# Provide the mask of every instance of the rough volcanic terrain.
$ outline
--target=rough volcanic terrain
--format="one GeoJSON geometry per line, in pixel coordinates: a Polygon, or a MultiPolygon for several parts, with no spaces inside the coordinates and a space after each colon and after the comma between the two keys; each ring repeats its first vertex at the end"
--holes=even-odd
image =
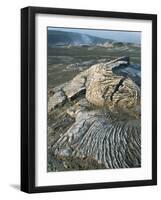
{"type": "MultiPolygon", "coordinates": [[[[131,63],[129,57],[119,57],[115,59],[107,59],[101,60],[95,64],[91,62],[87,63],[88,67],[84,68],[72,76],[72,78],[62,84],[59,84],[55,87],[49,86],[48,90],[48,171],[57,171],[99,169],[132,168],[141,166],[141,132],[140,117],[141,119],[140,106],[141,89],[140,78],[140,65],[131,63]]],[[[69,67],[74,68],[74,66],[69,67]]]]}

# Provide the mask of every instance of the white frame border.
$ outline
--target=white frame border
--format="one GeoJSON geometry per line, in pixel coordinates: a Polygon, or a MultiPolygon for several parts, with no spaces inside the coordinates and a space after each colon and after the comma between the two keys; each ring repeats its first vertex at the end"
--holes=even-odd
{"type": "Polygon", "coordinates": [[[36,114],[35,151],[35,186],[49,186],[60,185],[75,184],[92,183],[109,182],[124,181],[145,180],[152,179],[152,20],[139,20],[111,18],[95,17],[71,16],[44,14],[36,14],[35,37],[35,49],[36,61],[35,62],[36,76],[35,82],[36,86],[36,96],[35,101],[36,109],[36,114]],[[118,169],[97,170],[81,171],[59,172],[53,172],[47,173],[47,101],[47,30],[46,32],[48,26],[78,28],[106,29],[119,30],[142,31],[141,48],[141,75],[142,73],[141,80],[142,89],[141,96],[141,108],[142,116],[141,120],[142,164],[142,168],[118,169]]]}

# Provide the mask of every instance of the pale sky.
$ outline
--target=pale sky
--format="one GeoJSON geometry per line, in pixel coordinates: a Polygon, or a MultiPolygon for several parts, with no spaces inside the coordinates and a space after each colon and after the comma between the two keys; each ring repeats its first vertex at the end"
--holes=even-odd
{"type": "Polygon", "coordinates": [[[63,31],[74,32],[78,33],[87,34],[99,37],[111,39],[122,42],[128,42],[140,44],[141,42],[141,32],[122,31],[105,30],[85,29],[80,29],[74,28],[76,29],[70,28],[58,28],[50,27],[47,29],[52,30],[56,30],[63,31]]]}

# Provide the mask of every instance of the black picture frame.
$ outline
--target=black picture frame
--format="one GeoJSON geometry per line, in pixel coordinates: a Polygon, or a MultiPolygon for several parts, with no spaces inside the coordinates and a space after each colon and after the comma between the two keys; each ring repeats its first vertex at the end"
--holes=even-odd
{"type": "Polygon", "coordinates": [[[124,187],[138,186],[157,185],[157,15],[151,14],[128,13],[103,11],[87,10],[64,9],[58,8],[32,7],[21,8],[21,190],[28,193],[47,192],[53,192],[73,190],[98,189],[124,187]],[[35,91],[36,93],[35,84],[35,18],[35,14],[52,14],[69,15],[78,16],[103,17],[120,18],[127,19],[152,20],[152,179],[148,180],[127,181],[121,182],[110,182],[69,185],[49,186],[36,187],[35,184],[35,119],[35,91]]]}

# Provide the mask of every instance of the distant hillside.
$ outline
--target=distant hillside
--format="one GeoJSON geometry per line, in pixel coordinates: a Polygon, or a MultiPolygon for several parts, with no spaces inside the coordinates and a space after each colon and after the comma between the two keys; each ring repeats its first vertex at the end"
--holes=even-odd
{"type": "Polygon", "coordinates": [[[48,47],[68,45],[90,45],[103,44],[109,42],[113,42],[113,40],[109,39],[102,38],[93,36],[92,35],[77,33],[64,31],[52,30],[48,30],[48,47]]]}

